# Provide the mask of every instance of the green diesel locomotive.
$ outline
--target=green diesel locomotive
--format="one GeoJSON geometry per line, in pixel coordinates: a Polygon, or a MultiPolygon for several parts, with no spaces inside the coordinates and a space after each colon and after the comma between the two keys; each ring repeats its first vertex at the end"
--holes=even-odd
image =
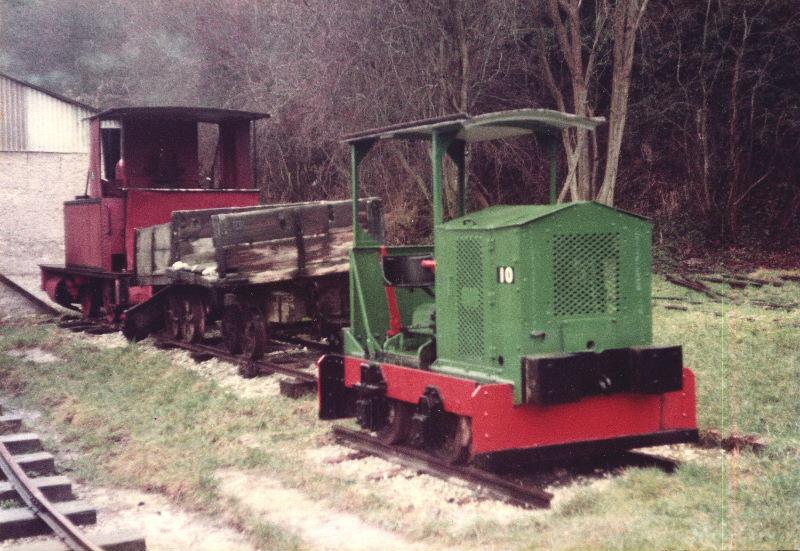
{"type": "Polygon", "coordinates": [[[604,121],[540,109],[525,109],[475,116],[459,115],[388,127],[346,136],[344,140],[351,147],[354,245],[350,253],[350,327],[344,330],[344,355],[325,355],[319,362],[320,416],[326,420],[354,415],[363,428],[376,432],[385,443],[408,441],[455,463],[478,455],[527,449],[542,455],[583,453],[689,441],[697,438],[693,372],[683,367],[681,348],[652,346],[651,295],[651,224],[641,217],[592,202],[556,203],[556,152],[563,129],[577,127],[591,130],[604,121]],[[371,149],[383,140],[428,140],[431,148],[434,246],[388,246],[358,225],[359,166],[371,149]],[[551,205],[496,206],[467,213],[466,151],[468,143],[532,134],[550,151],[551,205]],[[447,156],[458,166],[457,216],[444,220],[443,164],[447,156]]]}

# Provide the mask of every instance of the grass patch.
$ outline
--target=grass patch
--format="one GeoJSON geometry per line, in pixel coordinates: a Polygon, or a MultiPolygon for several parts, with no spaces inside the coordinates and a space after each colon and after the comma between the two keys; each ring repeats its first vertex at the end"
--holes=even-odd
{"type": "Polygon", "coordinates": [[[284,484],[383,527],[435,546],[501,549],[763,549],[800,547],[800,521],[795,513],[800,507],[800,402],[795,398],[800,392],[800,313],[796,310],[769,310],[757,302],[800,303],[800,284],[733,291],[725,286],[714,286],[730,296],[721,304],[655,277],[654,296],[683,297],[684,301],[654,300],[654,335],[657,344],[683,344],[686,364],[697,373],[699,420],[702,428],[759,433],[769,440],[769,448],[760,457],[749,453],[709,455],[712,459],[686,463],[672,476],[653,469],[633,469],[601,486],[581,489],[550,512],[536,512],[510,524],[480,521],[457,525],[437,511],[405,510],[390,496],[325,471],[305,457],[305,452],[325,441],[329,425],[316,420],[316,399],[241,398],[173,362],[168,354],[140,346],[100,350],[52,327],[0,327],[0,383],[3,389],[42,409],[56,430],[81,451],[73,466],[81,477],[106,483],[160,491],[187,507],[233,515],[263,548],[302,549],[302,542],[282,528],[260,521],[220,497],[214,473],[225,467],[269,473],[284,484]],[[36,346],[57,355],[63,361],[41,364],[28,363],[2,352],[36,346]],[[688,311],[666,309],[667,304],[682,304],[688,311]]]}

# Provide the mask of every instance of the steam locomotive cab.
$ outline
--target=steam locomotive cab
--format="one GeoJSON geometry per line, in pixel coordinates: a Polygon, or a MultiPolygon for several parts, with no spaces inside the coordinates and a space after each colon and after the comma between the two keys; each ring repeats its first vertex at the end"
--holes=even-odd
{"type": "Polygon", "coordinates": [[[65,266],[42,265],[42,287],[53,301],[70,308],[79,307],[85,317],[104,316],[113,321],[128,307],[146,300],[154,293],[152,285],[136,285],[135,229],[167,222],[175,210],[185,210],[254,205],[259,204],[259,194],[255,186],[251,156],[254,121],[267,117],[266,114],[217,109],[174,107],[129,107],[109,109],[90,118],[91,145],[86,194],[64,204],[65,236],[65,266]],[[217,145],[201,166],[199,123],[206,123],[217,145]]]}
{"type": "Polygon", "coordinates": [[[351,326],[344,331],[345,356],[325,356],[319,363],[320,416],[327,420],[354,414],[362,427],[374,431],[387,443],[407,442],[428,448],[452,462],[478,455],[522,450],[540,455],[573,454],[695,440],[696,436],[694,377],[683,365],[680,346],[652,346],[650,222],[638,217],[594,202],[556,203],[555,151],[563,128],[578,127],[593,130],[603,119],[588,119],[545,110],[520,110],[483,115],[430,120],[357,134],[344,138],[351,145],[353,197],[358,198],[360,162],[379,141],[391,139],[430,139],[433,170],[434,247],[387,247],[358,232],[351,256],[351,326]],[[532,134],[551,151],[551,205],[494,206],[471,214],[466,211],[465,151],[467,143],[532,134]],[[444,221],[443,163],[448,156],[458,168],[457,217],[444,221]]]}

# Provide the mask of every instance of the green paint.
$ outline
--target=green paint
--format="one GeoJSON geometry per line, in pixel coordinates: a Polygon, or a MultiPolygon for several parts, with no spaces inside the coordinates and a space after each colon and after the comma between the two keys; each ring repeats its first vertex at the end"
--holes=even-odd
{"type": "Polygon", "coordinates": [[[431,369],[460,376],[515,383],[516,400],[521,400],[521,360],[522,356],[598,350],[651,344],[650,275],[650,224],[646,220],[594,203],[570,203],[557,205],[517,206],[495,206],[439,226],[436,233],[437,360],[431,369]]]}
{"type": "Polygon", "coordinates": [[[388,338],[389,314],[378,244],[368,240],[355,223],[356,244],[351,253],[351,326],[345,333],[346,353],[403,362],[405,356],[409,365],[430,363],[430,369],[483,381],[506,381],[514,383],[516,401],[521,401],[521,357],[531,355],[592,351],[652,344],[650,293],[651,279],[651,225],[645,219],[595,203],[585,202],[557,204],[557,133],[567,125],[593,127],[598,121],[538,110],[524,110],[448,122],[444,126],[426,125],[386,133],[376,132],[352,140],[353,198],[358,198],[358,166],[377,139],[431,138],[434,233],[434,247],[389,247],[389,255],[416,255],[434,251],[437,267],[433,294],[418,288],[395,289],[405,332],[388,338]],[[517,135],[521,129],[538,134],[550,150],[550,205],[496,206],[466,215],[466,142],[509,137],[510,128],[517,135]],[[443,167],[445,154],[458,166],[458,217],[446,222],[443,167]],[[431,357],[434,341],[438,357],[431,357]]]}
{"type": "Polygon", "coordinates": [[[557,142],[555,138],[551,138],[548,145],[550,168],[550,204],[556,204],[558,199],[557,198],[557,142]]]}

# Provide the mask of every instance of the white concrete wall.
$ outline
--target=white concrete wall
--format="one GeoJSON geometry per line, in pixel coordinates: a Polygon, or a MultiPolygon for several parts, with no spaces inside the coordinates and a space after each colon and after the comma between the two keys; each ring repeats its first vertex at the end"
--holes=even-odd
{"type": "MultiPolygon", "coordinates": [[[[63,202],[84,193],[89,154],[71,153],[0,152],[0,272],[32,292],[39,291],[38,263],[64,264],[63,237],[63,202]]],[[[41,292],[36,292],[37,296],[46,296],[41,292]]]]}

